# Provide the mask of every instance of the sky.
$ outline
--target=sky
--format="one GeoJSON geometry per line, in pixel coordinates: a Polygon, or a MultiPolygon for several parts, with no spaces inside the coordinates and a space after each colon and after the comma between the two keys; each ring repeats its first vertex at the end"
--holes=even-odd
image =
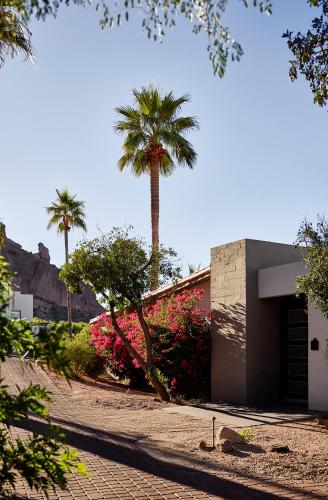
{"type": "MultiPolygon", "coordinates": [[[[55,189],[65,187],[85,201],[88,227],[87,238],[92,238],[114,226],[133,225],[138,234],[150,239],[150,197],[148,176],[136,178],[128,171],[120,173],[116,164],[121,154],[122,138],[114,134],[115,107],[132,103],[131,90],[155,82],[163,92],[171,90],[178,96],[189,93],[192,101],[184,107],[184,114],[197,116],[201,128],[188,136],[198,154],[196,169],[178,168],[173,175],[160,181],[160,241],[177,251],[185,267],[187,263],[209,265],[211,247],[244,238],[293,243],[303,217],[315,218],[318,213],[328,215],[327,198],[327,111],[315,106],[308,85],[302,78],[292,84],[288,77],[290,53],[281,35],[288,28],[295,31],[308,27],[317,10],[307,7],[305,0],[274,0],[273,15],[269,17],[252,8],[246,9],[238,2],[232,0],[224,22],[246,51],[241,62],[230,63],[223,80],[213,76],[206,49],[207,41],[204,35],[193,35],[189,22],[180,20],[175,29],[168,32],[161,45],[148,40],[141,28],[141,17],[137,13],[130,22],[112,30],[100,31],[98,17],[93,7],[63,7],[57,18],[42,22],[32,21],[31,28],[36,64],[24,61],[21,57],[8,61],[0,70],[1,111],[0,218],[7,226],[7,235],[29,251],[36,252],[38,241],[49,247],[52,264],[61,265],[64,260],[64,240],[53,230],[47,232],[47,215],[44,208],[55,199],[55,189]]],[[[70,234],[71,251],[84,235],[77,230],[70,234]]]]}

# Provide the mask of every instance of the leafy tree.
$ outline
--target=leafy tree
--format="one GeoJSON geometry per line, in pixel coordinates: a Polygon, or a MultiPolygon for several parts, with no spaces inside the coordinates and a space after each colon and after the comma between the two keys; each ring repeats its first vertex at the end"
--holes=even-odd
{"type": "Polygon", "coordinates": [[[306,250],[304,257],[304,262],[307,272],[306,276],[297,277],[297,292],[306,294],[308,301],[314,305],[321,313],[324,317],[328,319],[328,221],[323,217],[319,216],[315,227],[313,223],[306,220],[303,221],[298,232],[297,244],[305,244],[306,250]]]}
{"type": "Polygon", "coordinates": [[[294,57],[291,63],[289,74],[292,81],[297,79],[299,73],[303,75],[309,83],[311,90],[314,95],[314,102],[323,107],[327,104],[328,98],[328,0],[306,0],[310,5],[316,7],[321,8],[322,12],[320,16],[315,17],[312,22],[312,29],[310,29],[304,34],[299,32],[296,34],[287,30],[283,36],[287,39],[288,46],[294,57]]]}
{"type": "MultiPolygon", "coordinates": [[[[153,341],[149,326],[144,315],[143,308],[145,296],[149,294],[151,283],[151,267],[152,255],[147,249],[143,240],[133,235],[130,228],[124,229],[114,228],[110,233],[89,241],[82,242],[79,248],[72,253],[70,262],[64,265],[60,273],[60,277],[71,290],[77,293],[81,291],[81,282],[91,285],[96,293],[100,295],[109,309],[114,330],[125,346],[130,355],[138,362],[156,391],[163,400],[169,400],[169,395],[162,376],[154,364],[153,341]],[[136,350],[116,319],[125,309],[136,313],[144,338],[145,351],[136,350]]],[[[160,284],[164,284],[168,280],[178,278],[180,269],[175,265],[174,258],[177,254],[171,249],[166,250],[161,248],[158,255],[159,273],[160,284]]]]}
{"type": "MultiPolygon", "coordinates": [[[[61,192],[56,188],[57,200],[45,209],[50,217],[47,228],[49,229],[55,225],[59,234],[64,232],[65,250],[65,261],[67,264],[69,259],[68,242],[68,234],[71,229],[76,228],[80,228],[85,232],[87,229],[85,221],[84,205],[83,201],[76,200],[76,195],[71,195],[66,187],[61,192]]],[[[71,295],[67,290],[67,315],[69,327],[69,331],[71,334],[72,312],[71,295]]]]}
{"type": "MultiPolygon", "coordinates": [[[[239,61],[243,54],[243,49],[230,33],[229,28],[224,26],[223,17],[230,0],[119,0],[113,3],[105,0],[96,2],[96,8],[100,13],[100,28],[119,26],[130,18],[130,14],[136,11],[142,15],[142,29],[146,32],[148,37],[156,41],[161,41],[165,35],[166,29],[175,27],[177,17],[181,16],[191,23],[193,33],[197,34],[201,32],[205,33],[208,39],[207,52],[215,74],[223,78],[228,60],[230,59],[239,61]]],[[[43,0],[25,0],[30,15],[34,15],[39,19],[44,19],[49,15],[56,15],[61,4],[76,4],[85,6],[89,4],[88,0],[43,0]]],[[[261,12],[271,15],[272,11],[272,0],[238,0],[246,7],[252,5],[259,8],[261,12]]]]}
{"type": "MultiPolygon", "coordinates": [[[[119,0],[111,4],[105,0],[96,4],[96,8],[100,12],[100,24],[101,28],[120,26],[123,21],[128,21],[132,12],[139,11],[142,17],[142,27],[150,39],[162,41],[166,29],[175,27],[177,16],[185,17],[192,24],[192,31],[196,34],[203,32],[208,36],[207,52],[215,75],[224,76],[229,59],[239,61],[244,53],[241,46],[232,35],[228,27],[224,26],[224,15],[230,0],[137,0],[119,0]]],[[[288,29],[284,34],[294,57],[289,72],[292,81],[296,80],[299,74],[303,74],[310,84],[310,88],[314,95],[314,101],[321,106],[327,105],[327,45],[328,41],[327,24],[327,0],[303,0],[313,7],[322,8],[322,14],[314,18],[312,22],[312,28],[305,34],[299,32],[295,35],[288,29]]],[[[21,32],[16,28],[11,32],[15,35],[9,37],[9,42],[4,36],[2,42],[6,50],[3,54],[2,63],[8,52],[14,55],[19,47],[30,56],[29,34],[26,23],[33,15],[38,19],[44,19],[50,15],[56,16],[59,8],[62,4],[90,5],[88,0],[25,0],[3,0],[3,8],[12,8],[12,4],[17,5],[17,13],[22,12],[22,34],[26,33],[28,44],[24,45],[24,37],[17,36],[17,40],[23,42],[21,47],[16,42],[16,34],[21,32]]],[[[259,8],[261,12],[271,15],[273,0],[239,0],[246,7],[252,5],[259,8]]],[[[7,25],[9,20],[3,19],[7,25]]],[[[0,42],[2,37],[0,29],[0,42]]]]}
{"type": "Polygon", "coordinates": [[[118,162],[119,170],[129,166],[136,176],[146,173],[150,175],[151,206],[152,248],[154,256],[152,262],[152,291],[158,287],[158,268],[157,255],[159,248],[159,180],[160,174],[168,176],[175,170],[175,162],[179,165],[186,165],[191,168],[195,165],[197,156],[191,144],[185,137],[187,133],[199,127],[197,121],[194,117],[180,116],[182,106],[189,101],[189,96],[185,95],[176,99],[171,91],[162,96],[157,88],[151,85],[147,88],[143,87],[140,91],[133,89],[134,105],[116,108],[117,113],[123,118],[115,124],[115,131],[124,136],[123,155],[118,162]]]}
{"type": "Polygon", "coordinates": [[[28,28],[28,17],[26,2],[23,0],[0,0],[0,66],[2,66],[8,55],[13,57],[19,53],[23,53],[28,58],[32,57],[31,34],[28,28]]]}
{"type": "MultiPolygon", "coordinates": [[[[32,489],[46,491],[50,488],[58,487],[64,489],[68,486],[66,472],[76,471],[85,474],[85,468],[78,460],[76,452],[61,444],[63,436],[56,427],[50,425],[49,414],[46,403],[51,401],[49,395],[44,388],[38,385],[30,385],[24,389],[17,388],[15,395],[10,392],[2,379],[0,379],[0,492],[1,499],[15,489],[17,476],[22,476],[32,489]],[[15,439],[10,434],[10,427],[20,421],[30,419],[32,414],[46,421],[48,431],[43,435],[33,434],[23,440],[19,437],[15,439]]],[[[25,321],[11,321],[7,318],[8,294],[10,286],[11,274],[8,270],[8,265],[0,255],[0,366],[7,356],[13,351],[20,355],[28,351],[33,358],[38,360],[39,364],[50,366],[60,374],[67,375],[68,361],[65,354],[63,334],[61,329],[51,330],[41,329],[37,339],[33,334],[29,324],[25,321]]]]}

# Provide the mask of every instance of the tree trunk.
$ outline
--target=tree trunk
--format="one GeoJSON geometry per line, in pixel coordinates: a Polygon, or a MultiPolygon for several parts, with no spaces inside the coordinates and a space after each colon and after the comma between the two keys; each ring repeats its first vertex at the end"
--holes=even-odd
{"type": "Polygon", "coordinates": [[[159,243],[159,176],[160,174],[159,169],[160,165],[159,164],[158,159],[154,159],[151,163],[150,177],[151,199],[151,218],[152,240],[152,253],[153,255],[151,267],[151,291],[158,289],[159,277],[159,263],[158,259],[159,243]]]}
{"type": "MultiPolygon", "coordinates": [[[[138,308],[137,310],[139,319],[144,335],[147,347],[148,357],[147,361],[144,360],[139,353],[135,350],[118,324],[115,313],[114,304],[110,301],[110,312],[113,326],[116,333],[123,342],[131,356],[137,360],[145,373],[156,392],[163,401],[170,401],[170,396],[164,384],[160,381],[158,376],[159,370],[153,365],[152,348],[149,328],[143,316],[142,309],[138,308]]],[[[108,297],[104,296],[107,299],[108,301],[108,297]]]]}
{"type": "Polygon", "coordinates": [[[170,397],[168,392],[166,388],[163,383],[158,380],[158,378],[154,372],[154,370],[150,369],[147,373],[148,378],[156,392],[160,397],[163,401],[170,401],[170,397]]]}
{"type": "MultiPolygon", "coordinates": [[[[68,290],[68,286],[67,288],[67,317],[69,334],[71,337],[72,331],[72,312],[71,295],[68,290]]],[[[68,231],[66,228],[64,232],[65,244],[65,262],[67,265],[69,260],[68,245],[68,231]]]]}

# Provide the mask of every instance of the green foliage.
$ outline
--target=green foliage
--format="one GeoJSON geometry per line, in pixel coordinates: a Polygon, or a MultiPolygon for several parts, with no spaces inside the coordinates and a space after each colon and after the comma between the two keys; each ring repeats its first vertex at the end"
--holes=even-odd
{"type": "Polygon", "coordinates": [[[249,428],[244,428],[237,432],[246,442],[251,442],[254,438],[254,434],[252,428],[247,427],[249,428]]]}
{"type": "Polygon", "coordinates": [[[85,374],[93,376],[98,376],[104,371],[104,363],[102,359],[97,356],[94,345],[90,343],[90,338],[91,334],[89,325],[86,325],[82,330],[73,337],[67,338],[66,343],[66,352],[69,360],[71,373],[75,376],[82,374],[85,374]]]}
{"type": "Polygon", "coordinates": [[[287,30],[283,37],[287,38],[287,44],[294,57],[291,63],[289,74],[292,81],[297,79],[299,73],[303,75],[309,83],[311,91],[314,95],[314,102],[323,107],[327,105],[328,99],[328,0],[307,0],[307,3],[312,6],[321,9],[321,14],[313,19],[311,28],[304,34],[299,32],[296,34],[287,30]]]}
{"type": "MultiPolygon", "coordinates": [[[[61,443],[63,437],[54,426],[50,425],[48,409],[46,404],[51,400],[45,389],[37,385],[31,385],[24,389],[17,388],[15,395],[10,392],[2,380],[0,382],[0,495],[6,494],[10,491],[10,487],[14,488],[18,475],[22,476],[33,489],[46,491],[51,487],[65,488],[67,484],[67,472],[74,470],[81,473],[85,473],[84,467],[78,460],[76,453],[61,443]],[[47,432],[43,435],[32,434],[24,441],[19,438],[13,439],[10,435],[10,426],[22,420],[27,420],[34,414],[47,422],[47,432]]],[[[28,323],[24,321],[11,321],[7,318],[8,296],[10,285],[11,274],[8,270],[8,265],[0,255],[0,362],[4,361],[7,355],[14,351],[20,355],[28,351],[31,357],[38,360],[39,364],[51,367],[64,376],[68,374],[69,362],[65,352],[65,342],[63,328],[59,327],[55,329],[41,328],[37,337],[34,336],[28,323]]]]}
{"type": "Polygon", "coordinates": [[[316,228],[310,221],[304,220],[298,232],[297,243],[306,245],[306,252],[304,252],[304,263],[306,268],[307,274],[297,278],[297,289],[298,293],[304,293],[307,297],[308,301],[314,305],[321,313],[324,317],[328,319],[328,223],[324,217],[318,216],[316,228]]]}
{"type": "MultiPolygon", "coordinates": [[[[68,321],[61,321],[57,322],[49,320],[45,320],[34,316],[33,321],[33,325],[48,325],[52,328],[54,329],[59,327],[60,328],[67,334],[69,333],[69,325],[68,321]]],[[[88,323],[82,322],[72,322],[71,327],[71,331],[73,336],[77,334],[88,325],[88,323]]]]}
{"type": "MultiPolygon", "coordinates": [[[[242,47],[231,34],[228,27],[224,26],[223,18],[230,0],[119,0],[112,3],[105,0],[96,2],[96,10],[100,12],[100,25],[102,29],[109,27],[120,26],[124,21],[128,22],[131,13],[135,12],[141,15],[143,29],[149,38],[155,41],[161,41],[165,34],[165,30],[175,27],[177,17],[181,16],[191,23],[193,34],[204,33],[208,39],[207,49],[210,61],[215,75],[224,76],[228,60],[240,60],[243,54],[242,47]]],[[[89,4],[88,0],[68,0],[64,2],[55,0],[30,0],[26,2],[30,14],[43,19],[49,15],[56,15],[61,4],[75,4],[84,6],[89,4]]],[[[268,15],[272,14],[272,0],[239,0],[246,7],[252,5],[268,15]]]]}
{"type": "Polygon", "coordinates": [[[13,57],[19,53],[23,53],[27,58],[32,56],[32,50],[30,37],[31,35],[27,25],[28,17],[26,2],[23,0],[0,0],[0,66],[2,66],[8,56],[13,57]]]}
{"type": "MultiPolygon", "coordinates": [[[[137,305],[142,305],[144,296],[150,291],[151,279],[151,253],[142,239],[134,235],[131,227],[125,229],[115,228],[109,233],[89,241],[82,242],[79,247],[71,256],[71,261],[62,268],[59,276],[72,292],[79,293],[81,289],[81,282],[91,285],[96,293],[101,295],[107,305],[112,305],[123,310],[127,307],[133,308],[137,305]]],[[[159,254],[160,284],[164,285],[168,280],[176,280],[180,275],[180,269],[175,262],[176,253],[171,249],[162,248],[159,254]]]]}

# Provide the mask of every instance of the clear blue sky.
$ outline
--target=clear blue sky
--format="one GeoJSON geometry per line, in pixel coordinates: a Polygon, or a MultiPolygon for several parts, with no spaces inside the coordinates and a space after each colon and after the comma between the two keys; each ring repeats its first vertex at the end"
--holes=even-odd
{"type": "MultiPolygon", "coordinates": [[[[274,0],[274,15],[268,18],[251,8],[247,10],[233,0],[226,21],[246,52],[241,63],[231,63],[223,80],[213,77],[206,50],[206,37],[192,34],[189,23],[180,20],[176,29],[168,33],[162,45],[149,41],[141,30],[139,17],[118,29],[101,31],[93,8],[62,7],[58,19],[32,23],[33,43],[37,60],[36,67],[19,59],[9,62],[0,70],[1,108],[1,177],[0,218],[6,223],[8,236],[34,252],[40,240],[49,247],[53,264],[63,263],[64,244],[54,231],[46,231],[47,217],[43,208],[55,198],[55,188],[66,186],[86,203],[88,238],[97,235],[99,226],[104,232],[116,225],[133,224],[140,235],[150,238],[150,198],[148,177],[135,179],[130,172],[120,173],[116,167],[122,139],[114,135],[115,106],[130,103],[130,89],[155,81],[163,91],[171,89],[178,95],[188,92],[192,99],[184,113],[198,116],[201,129],[190,137],[198,153],[198,163],[194,170],[178,169],[172,177],[161,179],[160,240],[176,249],[184,262],[209,264],[209,248],[244,237],[290,243],[294,241],[302,217],[315,217],[318,212],[327,214],[327,112],[313,105],[309,88],[302,79],[293,84],[288,79],[289,52],[281,35],[286,28],[297,30],[306,27],[316,11],[306,6],[305,0],[274,0]]],[[[71,246],[81,239],[82,234],[76,230],[71,236],[71,246]]]]}

